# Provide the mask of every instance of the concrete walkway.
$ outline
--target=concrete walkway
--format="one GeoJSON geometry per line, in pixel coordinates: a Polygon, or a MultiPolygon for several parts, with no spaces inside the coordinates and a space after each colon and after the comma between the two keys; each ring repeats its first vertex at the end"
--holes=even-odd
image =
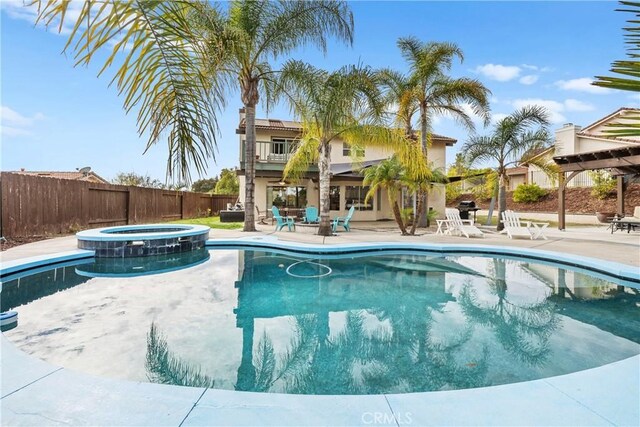
{"type": "MultiPolygon", "coordinates": [[[[468,239],[464,237],[436,235],[433,229],[419,230],[417,236],[401,236],[394,222],[353,222],[351,232],[341,232],[329,237],[319,236],[314,233],[318,229],[298,227],[296,232],[280,231],[276,233],[271,225],[257,224],[258,231],[254,233],[246,233],[240,230],[211,230],[210,239],[229,239],[263,235],[274,236],[281,240],[325,245],[382,241],[388,242],[445,243],[468,243],[535,248],[597,258],[636,266],[640,266],[640,232],[628,232],[617,231],[613,234],[603,226],[570,227],[565,231],[550,229],[544,231],[549,240],[510,239],[505,235],[496,233],[495,227],[479,227],[485,232],[485,237],[468,239]]],[[[67,236],[27,244],[15,247],[0,253],[1,260],[5,261],[78,249],[75,236],[67,236]]]]}
{"type": "MultiPolygon", "coordinates": [[[[533,381],[477,389],[392,395],[348,396],[314,396],[253,393],[130,382],[91,376],[55,366],[27,355],[11,344],[3,335],[0,340],[2,363],[0,422],[2,426],[19,425],[282,425],[287,426],[310,425],[386,425],[399,427],[403,425],[640,425],[640,355],[594,369],[533,381]]],[[[273,227],[260,225],[257,233],[247,233],[237,230],[211,230],[211,239],[234,239],[273,236],[280,240],[325,245],[370,242],[460,243],[535,248],[623,263],[640,268],[640,233],[610,233],[603,227],[571,228],[567,231],[547,230],[548,240],[513,240],[485,228],[485,237],[477,239],[437,235],[427,231],[418,236],[400,236],[393,223],[353,223],[352,232],[326,237],[314,235],[313,230],[300,227],[297,232],[273,232],[273,227]]],[[[1,252],[2,262],[77,249],[75,236],[69,236],[24,245],[1,252]]]]}

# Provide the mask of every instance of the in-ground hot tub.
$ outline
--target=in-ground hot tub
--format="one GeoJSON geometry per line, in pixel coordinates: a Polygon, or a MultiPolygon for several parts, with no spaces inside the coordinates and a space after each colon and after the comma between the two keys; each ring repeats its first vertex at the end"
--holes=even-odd
{"type": "Polygon", "coordinates": [[[87,230],[77,233],[78,248],[95,251],[95,257],[108,257],[113,258],[162,255],[195,250],[203,248],[208,237],[210,228],[202,225],[170,224],[148,224],[146,225],[137,225],[110,227],[87,230]]]}

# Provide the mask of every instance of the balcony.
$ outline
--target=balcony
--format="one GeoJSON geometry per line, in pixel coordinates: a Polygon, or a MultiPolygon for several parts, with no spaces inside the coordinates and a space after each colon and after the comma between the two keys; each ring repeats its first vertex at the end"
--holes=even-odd
{"type": "MultiPolygon", "coordinates": [[[[295,151],[295,141],[286,140],[284,141],[256,141],[256,171],[264,170],[279,171],[283,171],[286,164],[295,151]]],[[[244,141],[242,141],[240,168],[245,169],[245,148],[244,141]]],[[[317,172],[317,166],[313,165],[308,170],[312,172],[317,172]]]]}

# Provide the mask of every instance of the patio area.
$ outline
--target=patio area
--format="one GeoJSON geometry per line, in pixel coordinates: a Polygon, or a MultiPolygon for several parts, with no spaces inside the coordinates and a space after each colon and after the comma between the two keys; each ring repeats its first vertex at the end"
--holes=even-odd
{"type": "MultiPolygon", "coordinates": [[[[3,336],[1,341],[2,359],[2,425],[367,425],[640,425],[640,356],[581,372],[533,381],[483,388],[422,393],[358,396],[316,396],[239,392],[202,388],[181,387],[106,379],[68,370],[31,357],[19,350],[3,336]]],[[[611,233],[605,227],[583,226],[561,231],[550,229],[545,232],[549,240],[510,239],[483,226],[484,238],[475,238],[435,235],[433,229],[416,236],[400,236],[393,222],[353,223],[352,232],[340,232],[330,237],[318,236],[309,231],[274,232],[272,225],[260,225],[257,233],[245,233],[239,230],[211,230],[210,239],[228,240],[261,238],[265,240],[316,245],[356,244],[379,242],[413,244],[473,244],[537,249],[599,259],[640,267],[640,233],[611,233]]],[[[76,236],[67,236],[23,245],[2,252],[3,262],[76,250],[76,236]]]]}

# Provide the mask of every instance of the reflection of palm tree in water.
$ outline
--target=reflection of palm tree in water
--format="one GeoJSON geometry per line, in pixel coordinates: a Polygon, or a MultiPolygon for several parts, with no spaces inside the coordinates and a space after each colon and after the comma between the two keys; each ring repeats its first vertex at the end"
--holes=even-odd
{"type": "MultiPolygon", "coordinates": [[[[308,394],[334,394],[338,392],[358,395],[361,391],[351,374],[353,363],[360,351],[364,340],[361,317],[356,314],[348,313],[345,329],[334,337],[329,337],[328,313],[296,316],[294,335],[285,354],[277,360],[271,340],[264,331],[252,361],[255,368],[255,384],[251,387],[243,390],[264,392],[281,390],[289,393],[308,394]]],[[[242,377],[239,370],[237,387],[250,385],[242,377]]]]}
{"type": "Polygon", "coordinates": [[[164,384],[179,385],[197,387],[214,387],[215,380],[201,372],[201,368],[197,366],[184,361],[170,352],[166,339],[153,322],[147,337],[146,369],[148,378],[151,382],[164,384]]]}
{"type": "Polygon", "coordinates": [[[460,361],[456,359],[456,354],[471,336],[470,329],[466,328],[456,336],[448,339],[438,340],[433,333],[434,320],[433,312],[441,311],[441,307],[426,307],[408,300],[401,305],[376,312],[376,316],[381,320],[387,320],[390,326],[387,330],[379,329],[375,332],[367,346],[367,357],[371,363],[371,368],[366,373],[365,382],[369,393],[382,393],[391,390],[398,392],[432,391],[446,388],[455,389],[478,387],[484,385],[487,371],[487,352],[484,348],[481,356],[473,360],[460,361]]]}
{"type": "MultiPolygon", "coordinates": [[[[378,294],[360,308],[346,309],[344,327],[337,333],[330,334],[328,309],[318,306],[318,312],[294,316],[294,333],[285,352],[277,355],[270,337],[265,330],[254,347],[254,317],[237,317],[238,324],[243,334],[243,349],[235,389],[260,392],[273,391],[309,394],[367,394],[393,391],[405,392],[474,387],[485,385],[488,352],[484,349],[474,360],[456,361],[456,353],[472,335],[468,328],[450,339],[438,339],[432,331],[435,321],[431,316],[452,298],[444,292],[444,273],[411,273],[385,270],[385,279],[395,287],[419,288],[420,298],[411,298],[413,290],[400,300],[391,293],[378,294]],[[380,325],[372,331],[363,327],[367,314],[376,316],[380,325]]],[[[170,354],[158,339],[149,339],[147,353],[149,378],[153,381],[166,382],[177,380],[174,384],[208,386],[213,385],[213,379],[201,374],[198,366],[190,366],[170,354]]],[[[253,256],[245,251],[243,278],[253,284],[253,256]]],[[[158,334],[153,325],[149,337],[158,334]]],[[[381,271],[372,271],[372,276],[380,276],[381,271]]]]}
{"type": "MultiPolygon", "coordinates": [[[[402,392],[437,390],[445,388],[470,388],[484,385],[488,365],[486,348],[478,359],[458,363],[455,354],[471,336],[469,328],[448,342],[439,342],[431,335],[432,311],[440,309],[427,306],[423,301],[414,301],[409,299],[398,306],[396,301],[388,301],[394,305],[367,310],[390,327],[379,327],[371,333],[366,332],[363,326],[365,310],[347,312],[345,326],[340,333],[330,337],[328,326],[328,315],[316,314],[295,317],[295,333],[285,354],[278,362],[270,338],[264,333],[259,342],[252,364],[255,368],[255,383],[250,386],[239,370],[238,385],[251,387],[238,389],[261,391],[284,391],[290,393],[317,394],[369,394],[393,391],[402,392]]],[[[403,279],[415,280],[416,276],[411,277],[397,274],[397,285],[403,279]]]]}
{"type": "Polygon", "coordinates": [[[459,296],[458,300],[464,314],[475,322],[493,328],[497,339],[509,353],[532,366],[542,366],[549,357],[549,338],[559,325],[559,320],[553,304],[545,299],[541,302],[524,305],[513,304],[508,298],[506,274],[506,264],[504,259],[494,259],[492,269],[489,275],[488,284],[493,294],[497,296],[497,302],[491,306],[483,306],[478,300],[477,294],[470,283],[465,284],[459,296]]]}

